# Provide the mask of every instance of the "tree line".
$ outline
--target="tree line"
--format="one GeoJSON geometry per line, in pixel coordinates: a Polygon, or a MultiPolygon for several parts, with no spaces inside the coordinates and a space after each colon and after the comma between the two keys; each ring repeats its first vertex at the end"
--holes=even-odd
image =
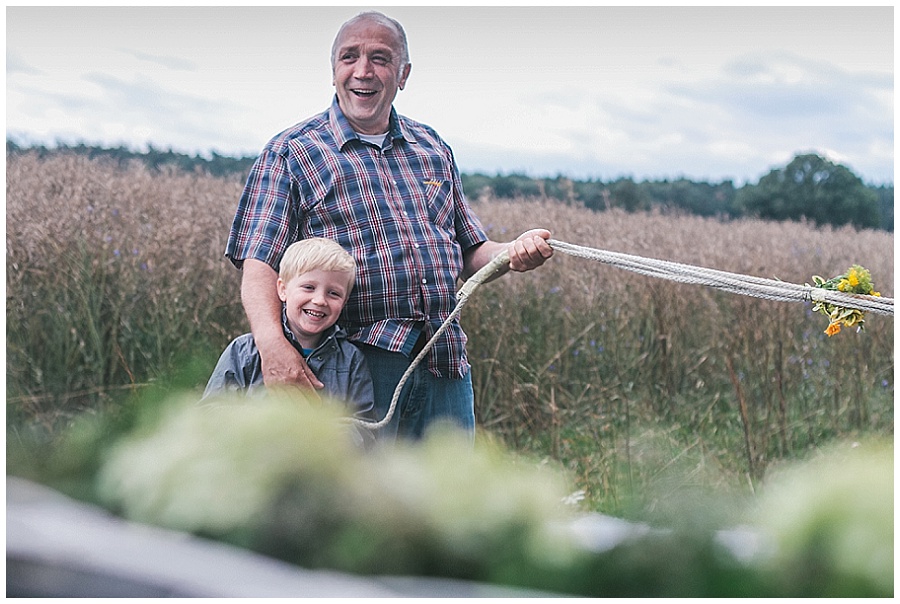
{"type": "MultiPolygon", "coordinates": [[[[601,211],[617,208],[630,212],[655,211],[732,219],[754,217],[772,220],[807,220],[818,225],[845,226],[893,231],[893,185],[867,185],[847,167],[815,154],[797,154],[786,166],[773,169],[756,183],[736,187],[730,179],[718,183],[696,182],[684,178],[637,182],[628,176],[606,182],[594,179],[576,180],[563,176],[536,178],[521,174],[502,174],[462,173],[461,177],[465,193],[473,199],[489,196],[500,198],[547,197],[601,211]]],[[[193,156],[151,146],[143,153],[122,147],[108,148],[84,145],[21,146],[7,139],[7,154],[31,152],[43,155],[54,153],[71,152],[122,164],[137,160],[154,169],[172,166],[188,171],[204,171],[215,176],[247,175],[255,157],[229,157],[212,152],[209,157],[193,156]]]]}

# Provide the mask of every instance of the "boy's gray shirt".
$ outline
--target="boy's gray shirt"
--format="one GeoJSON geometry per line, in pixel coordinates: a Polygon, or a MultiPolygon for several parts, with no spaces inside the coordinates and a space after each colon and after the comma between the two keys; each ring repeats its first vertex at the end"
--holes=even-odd
{"type": "MultiPolygon", "coordinates": [[[[323,394],[340,401],[346,402],[358,417],[370,418],[374,408],[374,391],[371,377],[363,354],[347,337],[346,331],[334,324],[324,335],[318,346],[306,359],[307,365],[324,385],[323,394]]],[[[245,391],[247,395],[263,392],[264,388],[260,356],[252,334],[248,333],[235,338],[222,353],[204,391],[203,398],[222,393],[245,391]]],[[[303,349],[287,326],[286,315],[282,312],[283,331],[291,343],[302,353],[303,349]]]]}

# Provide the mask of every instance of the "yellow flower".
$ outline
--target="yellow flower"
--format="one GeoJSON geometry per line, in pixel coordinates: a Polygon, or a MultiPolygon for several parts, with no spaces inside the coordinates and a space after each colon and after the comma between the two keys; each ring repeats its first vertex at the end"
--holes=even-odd
{"type": "MultiPolygon", "coordinates": [[[[814,287],[852,294],[866,294],[874,296],[881,296],[879,292],[874,291],[870,273],[868,270],[859,265],[852,265],[844,274],[827,280],[819,276],[813,276],[814,287]]],[[[839,333],[842,326],[851,327],[857,327],[857,331],[863,330],[865,314],[862,310],[840,306],[821,300],[813,303],[813,310],[829,317],[829,326],[824,332],[829,336],[839,333]]]]}

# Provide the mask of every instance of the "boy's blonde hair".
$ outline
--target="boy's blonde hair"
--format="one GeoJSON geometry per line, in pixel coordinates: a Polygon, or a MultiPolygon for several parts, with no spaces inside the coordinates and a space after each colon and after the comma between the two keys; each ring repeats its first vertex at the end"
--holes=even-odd
{"type": "Polygon", "coordinates": [[[324,238],[314,237],[300,240],[290,245],[284,253],[279,266],[279,276],[285,283],[302,274],[314,270],[345,272],[349,273],[349,279],[348,296],[355,282],[356,270],[356,262],[352,255],[345,250],[337,242],[324,238]]]}

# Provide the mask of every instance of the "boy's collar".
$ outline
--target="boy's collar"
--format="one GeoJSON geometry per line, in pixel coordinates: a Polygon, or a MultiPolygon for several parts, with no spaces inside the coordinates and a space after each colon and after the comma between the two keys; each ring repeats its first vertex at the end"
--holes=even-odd
{"type": "MultiPolygon", "coordinates": [[[[302,353],[304,348],[299,342],[289,327],[286,311],[286,305],[282,304],[282,324],[284,335],[295,348],[302,353]]],[[[334,337],[341,329],[336,322],[324,332],[314,350],[321,348],[326,342],[334,337]]]]}

